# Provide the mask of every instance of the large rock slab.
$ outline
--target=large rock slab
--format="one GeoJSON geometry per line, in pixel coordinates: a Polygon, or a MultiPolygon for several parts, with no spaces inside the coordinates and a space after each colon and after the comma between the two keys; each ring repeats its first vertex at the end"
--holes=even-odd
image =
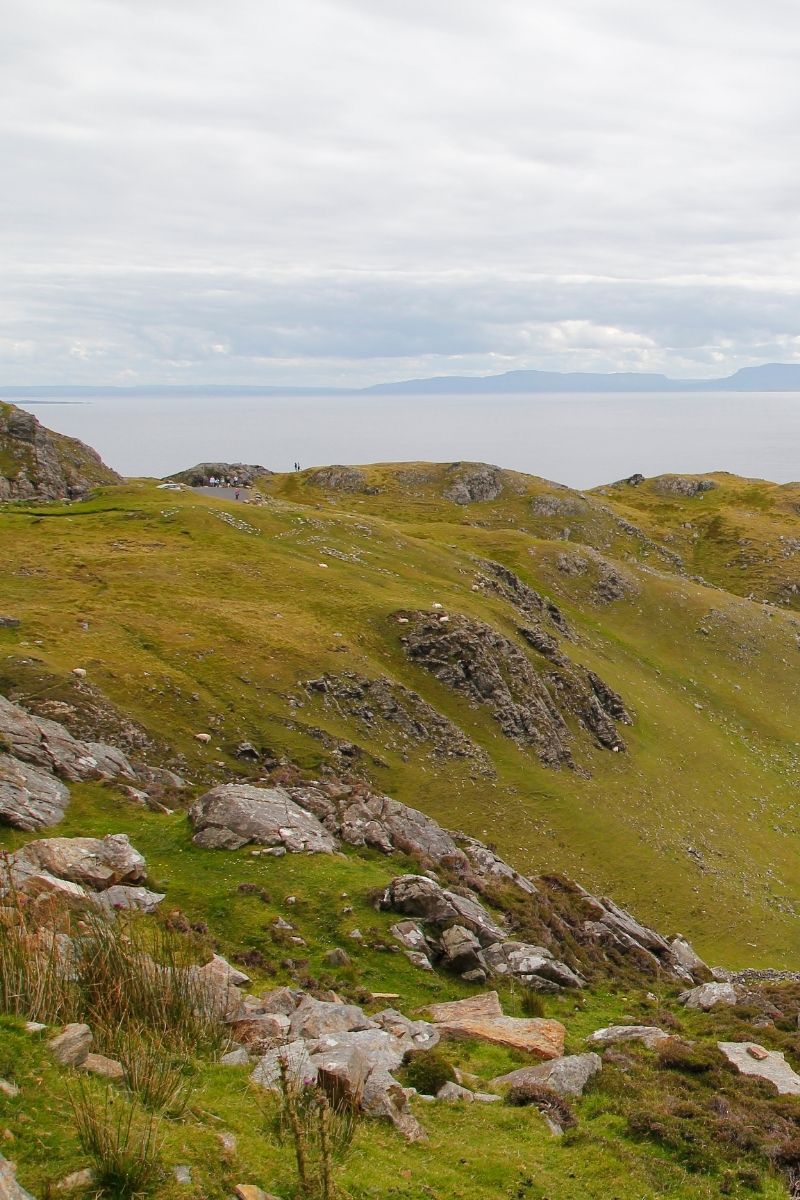
{"type": "Polygon", "coordinates": [[[518,1018],[503,1016],[497,992],[489,992],[465,1000],[429,1006],[428,1011],[443,1037],[461,1039],[474,1038],[510,1048],[522,1050],[544,1060],[562,1057],[566,1030],[560,1022],[538,1018],[518,1018]]]}
{"type": "Polygon", "coordinates": [[[281,846],[292,852],[332,853],[337,847],[336,840],[314,815],[302,808],[281,788],[262,788],[241,784],[227,784],[213,788],[195,801],[188,812],[195,831],[194,843],[208,848],[237,849],[249,843],[267,846],[281,846]]]}
{"type": "Polygon", "coordinates": [[[146,863],[144,858],[131,844],[126,834],[113,834],[100,839],[79,837],[71,838],[51,838],[30,842],[13,856],[13,867],[23,874],[27,871],[44,871],[61,878],[100,890],[120,884],[138,884],[146,877],[146,863]]]}
{"type": "Polygon", "coordinates": [[[492,1086],[502,1088],[524,1085],[530,1083],[544,1084],[563,1097],[580,1097],[586,1085],[592,1077],[602,1069],[602,1060],[596,1052],[562,1057],[540,1065],[524,1067],[493,1079],[492,1086]]]}
{"type": "Polygon", "coordinates": [[[334,1103],[348,1102],[357,1106],[361,1104],[365,1086],[370,1070],[370,1063],[364,1051],[356,1045],[335,1045],[312,1055],[311,1061],[317,1071],[317,1081],[334,1103]]]}
{"type": "Polygon", "coordinates": [[[0,753],[0,820],[16,828],[31,832],[58,824],[62,819],[70,798],[69,789],[45,770],[7,754],[0,753]]]}
{"type": "Polygon", "coordinates": [[[604,1046],[629,1041],[639,1041],[651,1048],[661,1042],[669,1038],[669,1034],[657,1027],[645,1026],[611,1026],[594,1031],[586,1040],[589,1044],[604,1046]]]}
{"type": "Polygon", "coordinates": [[[296,1039],[280,1047],[272,1050],[260,1059],[250,1077],[253,1083],[268,1090],[281,1091],[282,1064],[289,1082],[299,1086],[306,1082],[316,1082],[317,1072],[316,1067],[313,1063],[304,1042],[300,1039],[296,1039]]]}
{"type": "Polygon", "coordinates": [[[518,942],[505,942],[488,947],[484,957],[492,972],[499,975],[512,975],[532,987],[538,987],[542,990],[557,990],[561,988],[581,988],[585,986],[585,980],[565,964],[555,959],[552,953],[544,947],[518,942]],[[548,989],[547,984],[553,985],[548,989]]]}
{"type": "Polygon", "coordinates": [[[780,1095],[800,1095],[800,1076],[786,1063],[784,1053],[777,1051],[767,1051],[758,1044],[750,1042],[739,1043],[719,1042],[718,1047],[732,1065],[736,1067],[742,1074],[759,1077],[773,1084],[780,1095]]]}

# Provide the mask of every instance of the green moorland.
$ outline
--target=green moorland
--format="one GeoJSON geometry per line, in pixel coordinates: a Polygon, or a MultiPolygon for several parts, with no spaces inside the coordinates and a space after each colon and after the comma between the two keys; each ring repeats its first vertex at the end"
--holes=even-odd
{"type": "MultiPolygon", "coordinates": [[[[234,756],[243,739],[313,774],[348,742],[355,768],[393,796],[489,842],[526,872],[561,871],[614,898],[665,933],[685,933],[707,960],[731,966],[798,967],[797,789],[800,773],[796,688],[799,625],[790,604],[777,606],[775,543],[791,535],[793,492],[718,476],[719,490],[662,504],[640,487],[583,496],[540,480],[505,472],[497,498],[458,506],[445,498],[452,468],[408,464],[361,469],[369,491],[325,487],[309,472],[267,479],[260,504],[245,505],[134,480],[71,505],[20,503],[0,507],[0,611],[20,619],[18,628],[0,628],[0,691],[45,715],[70,705],[74,730],[110,740],[131,721],[148,737],[147,760],[176,767],[198,786],[257,773],[234,756]],[[487,622],[518,643],[519,614],[502,596],[474,587],[485,559],[504,564],[561,608],[576,636],[563,649],[614,687],[635,717],[624,755],[601,750],[575,725],[573,751],[582,772],[544,767],[533,751],[505,738],[491,715],[407,660],[396,613],[437,606],[487,622]],[[470,760],[441,760],[380,722],[362,722],[303,687],[309,679],[349,671],[404,683],[455,724],[489,757],[491,773],[470,760]],[[719,538],[705,527],[714,504],[720,520],[744,527],[757,548],[734,577],[719,538]]],[[[703,1061],[702,1051],[719,1037],[753,1036],[747,1013],[690,1014],[676,1004],[677,987],[620,987],[546,999],[546,1014],[564,1020],[571,1052],[599,1025],[661,1021],[697,1043],[697,1058],[683,1069],[643,1049],[624,1050],[576,1104],[577,1126],[555,1140],[536,1111],[499,1105],[429,1106],[414,1102],[431,1140],[407,1147],[389,1126],[361,1122],[340,1185],[355,1200],[490,1198],[635,1200],[788,1195],[778,1161],[773,1172],[755,1130],[766,1087],[703,1061]],[[752,1126],[721,1114],[719,1096],[751,1108],[752,1126]]],[[[376,912],[369,897],[410,864],[372,852],[276,859],[195,848],[184,812],[162,815],[137,809],[112,786],[76,785],[59,835],[126,833],[147,859],[150,881],[209,945],[235,960],[253,961],[255,983],[305,982],[365,1003],[369,991],[397,992],[402,1011],[471,992],[459,979],[419,972],[392,945],[389,914],[376,912]],[[300,952],[272,925],[276,916],[289,917],[306,943],[300,952]],[[346,945],[353,965],[332,970],[323,956],[334,945],[346,945]]],[[[190,1185],[164,1176],[157,1200],[230,1196],[236,1182],[253,1181],[287,1199],[294,1192],[291,1154],[275,1138],[269,1107],[247,1084],[247,1069],[218,1067],[200,1056],[185,1065],[193,1087],[188,1111],[163,1125],[165,1163],[191,1166],[190,1185]],[[216,1134],[225,1129],[237,1135],[236,1155],[225,1157],[216,1134]]],[[[87,1164],[68,1113],[74,1073],[55,1067],[41,1040],[7,1017],[0,1028],[0,1075],[20,1086],[18,1098],[0,1098],[0,1145],[36,1196],[50,1195],[57,1179],[87,1164]]],[[[460,1067],[486,1080],[520,1062],[509,1052],[466,1042],[448,1050],[460,1067]]],[[[797,1063],[797,1034],[779,1024],[757,1036],[797,1063]]],[[[5,830],[0,846],[15,849],[29,836],[5,830]]],[[[520,997],[505,989],[505,1011],[520,1012],[520,997]]]]}

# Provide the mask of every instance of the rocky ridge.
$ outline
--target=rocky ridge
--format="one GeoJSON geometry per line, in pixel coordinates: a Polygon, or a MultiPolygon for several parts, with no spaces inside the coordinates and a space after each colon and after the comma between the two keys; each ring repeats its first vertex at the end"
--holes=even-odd
{"type": "Polygon", "coordinates": [[[43,427],[33,415],[11,404],[0,402],[0,500],[42,500],[81,499],[94,488],[123,482],[121,476],[106,466],[94,450],[78,440],[58,434],[43,427]]]}

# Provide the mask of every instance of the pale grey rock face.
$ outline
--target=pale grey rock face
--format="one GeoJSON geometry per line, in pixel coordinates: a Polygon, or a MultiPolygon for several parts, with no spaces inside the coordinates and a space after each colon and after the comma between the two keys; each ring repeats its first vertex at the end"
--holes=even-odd
{"type": "Polygon", "coordinates": [[[492,1086],[503,1087],[517,1086],[532,1082],[546,1085],[563,1097],[580,1097],[589,1080],[602,1069],[602,1061],[599,1055],[595,1053],[566,1056],[535,1066],[524,1067],[492,1080],[492,1086]]]}
{"type": "Polygon", "coordinates": [[[16,828],[30,832],[58,824],[62,819],[70,798],[69,789],[45,770],[4,753],[0,753],[0,820],[16,828]]]}
{"type": "Polygon", "coordinates": [[[800,1095],[800,1076],[786,1062],[783,1052],[766,1050],[757,1044],[749,1042],[741,1043],[719,1042],[718,1046],[729,1062],[743,1074],[754,1076],[764,1079],[774,1085],[778,1093],[784,1095],[800,1095]]]}
{"type": "Polygon", "coordinates": [[[503,491],[504,483],[502,470],[495,466],[484,464],[470,464],[454,463],[448,469],[447,474],[449,478],[443,494],[445,498],[458,505],[464,505],[498,498],[503,491]]]}
{"type": "Polygon", "coordinates": [[[640,1041],[650,1048],[669,1038],[669,1034],[657,1027],[643,1026],[612,1026],[595,1031],[586,1039],[590,1044],[601,1045],[609,1045],[621,1042],[632,1041],[640,1041]]]}
{"type": "Polygon", "coordinates": [[[13,405],[4,404],[0,409],[0,447],[4,452],[4,465],[0,473],[0,499],[37,499],[50,500],[82,497],[97,486],[123,482],[121,477],[105,465],[95,451],[79,440],[55,433],[42,426],[33,415],[13,405]]]}
{"type": "Polygon", "coordinates": [[[684,938],[676,936],[669,945],[668,960],[675,972],[690,981],[699,982],[710,974],[707,964],[699,957],[690,943],[684,938]]]}
{"type": "Polygon", "coordinates": [[[196,832],[193,841],[198,845],[213,848],[237,849],[249,843],[270,846],[281,845],[292,852],[332,853],[336,848],[336,841],[315,816],[302,808],[281,788],[260,788],[242,784],[229,784],[215,787],[195,801],[188,812],[196,832]]]}
{"type": "Polygon", "coordinates": [[[371,1066],[370,1062],[363,1049],[354,1044],[341,1044],[312,1053],[311,1060],[317,1072],[317,1082],[334,1101],[346,1100],[352,1104],[360,1105],[371,1066]]]}
{"type": "Polygon", "coordinates": [[[682,993],[678,999],[688,1008],[707,1012],[717,1005],[734,1006],[737,1002],[737,993],[735,988],[731,983],[721,982],[709,982],[682,993]]]}
{"type": "Polygon", "coordinates": [[[135,910],[149,914],[153,914],[165,898],[165,894],[156,893],[144,887],[114,885],[101,892],[97,898],[100,907],[111,913],[116,911],[135,910]]]}

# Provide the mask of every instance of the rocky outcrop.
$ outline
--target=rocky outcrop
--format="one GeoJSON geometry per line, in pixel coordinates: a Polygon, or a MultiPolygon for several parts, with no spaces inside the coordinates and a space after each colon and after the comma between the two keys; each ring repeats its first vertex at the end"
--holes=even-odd
{"type": "MultiPolygon", "coordinates": [[[[473,590],[494,592],[508,602],[528,623],[544,621],[548,623],[561,635],[569,639],[574,639],[574,634],[561,610],[550,598],[543,596],[521,579],[518,575],[505,565],[489,560],[479,560],[481,569],[473,583],[473,590]]],[[[553,657],[558,645],[550,640],[554,647],[548,656],[553,657]]],[[[542,631],[542,636],[546,639],[553,636],[542,631]]]]}
{"type": "Polygon", "coordinates": [[[0,866],[0,897],[10,888],[31,900],[55,901],[71,909],[101,911],[113,916],[115,911],[125,909],[153,912],[164,898],[164,894],[154,892],[141,885],[146,876],[146,864],[142,855],[131,845],[127,835],[117,834],[100,839],[88,838],[53,838],[29,842],[14,853],[5,856],[0,866]]]}
{"type": "Polygon", "coordinates": [[[408,950],[459,974],[469,982],[483,982],[489,976],[512,977],[537,990],[550,991],[584,986],[586,980],[564,963],[557,960],[549,949],[509,939],[506,931],[492,919],[475,896],[466,895],[442,888],[436,881],[424,876],[402,876],[393,880],[382,897],[381,906],[420,920],[428,929],[427,934],[415,922],[405,921],[392,927],[393,934],[408,950]]]}
{"type": "Polygon", "coordinates": [[[436,710],[416,693],[383,677],[371,679],[353,672],[346,672],[339,675],[326,674],[306,682],[305,687],[309,693],[322,695],[326,705],[344,716],[354,718],[371,733],[383,732],[386,747],[402,751],[412,746],[423,746],[433,758],[476,759],[485,771],[490,771],[488,756],[478,747],[451,721],[436,710]]]}
{"type": "Polygon", "coordinates": [[[465,463],[458,462],[450,465],[445,472],[444,498],[458,505],[464,505],[498,498],[503,493],[505,480],[503,471],[498,467],[485,464],[465,463]]]}
{"type": "Polygon", "coordinates": [[[42,426],[34,416],[11,404],[0,402],[0,500],[52,500],[81,498],[95,488],[123,482],[121,477],[105,465],[95,451],[80,441],[54,432],[42,426]]]}
{"type": "Polygon", "coordinates": [[[327,490],[349,493],[376,494],[379,489],[369,486],[365,473],[358,468],[340,465],[332,465],[309,472],[305,477],[306,482],[312,486],[327,490]]]}
{"type": "Polygon", "coordinates": [[[631,723],[631,718],[621,698],[596,675],[570,663],[540,626],[521,630],[529,644],[549,662],[546,672],[538,673],[520,647],[489,624],[458,614],[411,612],[403,615],[405,630],[400,640],[410,660],[424,667],[442,683],[465,695],[475,705],[486,705],[505,735],[520,744],[532,746],[545,766],[575,766],[570,745],[574,740],[565,718],[574,717],[600,747],[619,751],[627,748],[616,727],[616,721],[631,723]]]}
{"type": "Polygon", "coordinates": [[[166,477],[170,481],[193,487],[208,486],[211,478],[232,480],[236,478],[240,486],[249,487],[258,479],[271,477],[274,473],[265,466],[239,463],[208,462],[197,464],[193,467],[166,477]]]}
{"type": "Polygon", "coordinates": [[[699,479],[690,477],[666,475],[657,477],[652,480],[652,489],[660,495],[693,498],[714,489],[718,486],[714,480],[703,478],[699,479]]]}
{"type": "Polygon", "coordinates": [[[189,817],[196,832],[193,840],[197,845],[217,849],[237,849],[249,843],[271,847],[280,846],[292,852],[332,853],[336,847],[335,840],[314,815],[297,805],[286,790],[279,788],[259,788],[241,784],[230,784],[217,786],[194,801],[189,811],[189,817]]]}

